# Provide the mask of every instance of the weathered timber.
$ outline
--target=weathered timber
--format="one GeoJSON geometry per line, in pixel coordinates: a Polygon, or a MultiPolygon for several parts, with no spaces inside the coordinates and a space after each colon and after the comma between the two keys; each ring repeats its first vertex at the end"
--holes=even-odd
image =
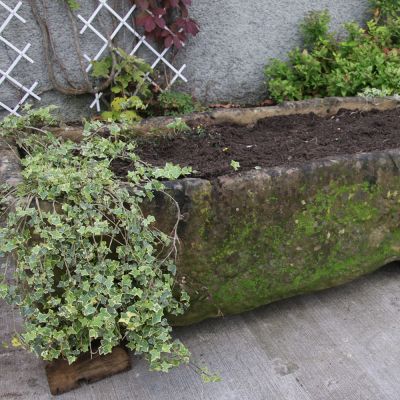
{"type": "Polygon", "coordinates": [[[82,382],[90,383],[98,381],[111,376],[131,369],[131,361],[129,355],[126,350],[121,347],[115,347],[111,353],[106,355],[94,355],[92,358],[90,354],[85,354],[79,357],[77,361],[69,365],[66,360],[57,360],[46,365],[46,373],[51,394],[56,395],[68,392],[79,387],[82,382]]]}

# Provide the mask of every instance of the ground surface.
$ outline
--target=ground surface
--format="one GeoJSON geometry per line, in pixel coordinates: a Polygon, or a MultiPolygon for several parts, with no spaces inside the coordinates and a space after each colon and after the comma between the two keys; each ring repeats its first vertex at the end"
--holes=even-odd
{"type": "MultiPolygon", "coordinates": [[[[255,167],[294,166],[309,161],[331,156],[397,148],[400,147],[400,108],[392,110],[380,112],[376,111],[365,112],[343,111],[332,117],[320,117],[314,114],[271,117],[261,120],[253,126],[222,125],[205,128],[194,127],[193,132],[189,135],[159,138],[156,142],[140,143],[138,152],[145,161],[158,166],[170,162],[184,166],[190,166],[197,171],[196,176],[207,178],[233,173],[231,160],[241,163],[239,171],[246,171],[255,167]]],[[[130,168],[120,164],[121,172],[130,168]]]]}
{"type": "MultiPolygon", "coordinates": [[[[166,375],[148,372],[146,365],[142,360],[133,359],[134,367],[131,371],[82,388],[57,398],[61,400],[101,400],[105,399],[174,400],[398,400],[400,391],[400,265],[391,265],[373,274],[341,287],[310,295],[302,296],[276,303],[242,315],[204,322],[196,326],[178,329],[177,333],[191,349],[196,359],[204,361],[211,369],[219,372],[223,379],[221,383],[203,384],[191,369],[183,367],[166,375]]],[[[19,350],[0,348],[0,399],[18,400],[23,399],[42,400],[51,398],[41,362],[19,350]]],[[[4,304],[0,306],[0,342],[8,339],[13,329],[12,314],[4,304]]]]}

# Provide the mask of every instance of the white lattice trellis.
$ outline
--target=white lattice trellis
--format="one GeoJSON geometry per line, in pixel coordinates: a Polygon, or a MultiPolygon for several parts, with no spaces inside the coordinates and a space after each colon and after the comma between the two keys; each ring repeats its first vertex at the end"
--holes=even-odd
{"type": "Polygon", "coordinates": [[[12,8],[0,0],[0,6],[4,8],[0,10],[5,9],[8,15],[0,27],[0,41],[18,55],[6,70],[0,69],[0,87],[7,82],[23,93],[23,95],[19,102],[14,106],[9,106],[3,103],[0,97],[0,106],[11,114],[18,115],[18,111],[28,98],[32,97],[40,101],[40,97],[33,92],[39,83],[36,80],[29,88],[11,76],[11,74],[20,61],[24,60],[31,63],[35,62],[26,54],[32,44],[29,43],[21,50],[4,37],[3,33],[7,27],[14,18],[19,20],[22,23],[26,23],[26,20],[18,14],[18,12],[22,5],[22,1],[18,2],[16,6],[12,8]]]}
{"type": "MultiPolygon", "coordinates": [[[[102,41],[102,45],[97,54],[91,57],[86,54],[84,56],[89,63],[87,70],[88,73],[92,67],[91,63],[100,59],[107,50],[111,41],[112,41],[123,28],[127,29],[138,41],[137,43],[131,51],[127,50],[130,55],[135,55],[139,50],[143,46],[155,56],[155,61],[150,65],[154,69],[161,63],[165,65],[174,75],[169,84],[168,87],[174,84],[179,77],[182,81],[187,82],[186,77],[182,74],[187,65],[185,64],[179,69],[175,68],[165,57],[170,48],[165,48],[161,53],[151,44],[147,41],[145,36],[136,31],[134,26],[127,21],[132,17],[136,7],[135,5],[132,6],[126,15],[122,17],[108,4],[108,0],[98,0],[99,4],[90,17],[86,20],[82,15],[78,15],[78,17],[84,24],[79,34],[83,34],[88,28],[102,41]],[[103,10],[109,12],[117,20],[118,24],[109,37],[103,34],[93,25],[94,21],[99,14],[103,10]]],[[[100,99],[103,93],[98,93],[90,106],[91,108],[96,107],[97,111],[101,112],[100,99]]],[[[155,83],[147,76],[147,78],[153,85],[155,83]]]]}

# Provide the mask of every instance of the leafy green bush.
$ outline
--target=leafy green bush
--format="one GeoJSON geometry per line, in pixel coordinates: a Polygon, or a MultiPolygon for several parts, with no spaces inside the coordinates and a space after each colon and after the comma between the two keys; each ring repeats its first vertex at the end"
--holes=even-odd
{"type": "Polygon", "coordinates": [[[64,141],[50,133],[45,127],[36,128],[32,125],[54,123],[48,109],[36,111],[30,110],[24,118],[8,117],[0,125],[1,137],[12,137],[25,152],[22,175],[23,181],[14,188],[2,188],[0,206],[9,211],[5,227],[0,228],[0,255],[11,256],[15,254],[18,261],[13,283],[5,274],[0,279],[0,296],[19,308],[24,320],[24,332],[19,335],[17,342],[46,361],[65,357],[71,364],[82,353],[89,352],[110,353],[113,347],[124,341],[133,352],[145,354],[153,369],[167,371],[170,367],[189,361],[189,351],[178,341],[173,340],[166,314],[182,314],[190,299],[184,291],[176,299],[174,254],[177,239],[175,229],[170,236],[155,229],[153,216],[142,213],[142,201],[153,199],[154,191],[163,192],[163,185],[158,179],[175,179],[190,172],[188,168],[182,168],[168,164],[163,168],[153,168],[141,162],[134,152],[134,145],[125,141],[118,126],[109,124],[110,138],[97,134],[105,128],[100,122],[86,123],[83,141],[79,143],[64,141]],[[123,185],[113,172],[111,166],[116,157],[130,160],[133,167],[123,185]]]}
{"type": "Polygon", "coordinates": [[[158,96],[158,105],[161,109],[164,115],[173,116],[181,115],[190,113],[196,111],[196,105],[192,97],[188,94],[180,92],[171,91],[167,91],[162,93],[158,96]]]}
{"type": "Polygon", "coordinates": [[[300,30],[302,34],[304,43],[306,47],[311,48],[322,38],[331,38],[329,31],[329,26],[331,18],[327,10],[319,12],[317,11],[312,11],[308,14],[303,22],[300,26],[300,30]]]}
{"type": "Polygon", "coordinates": [[[92,76],[98,80],[100,85],[107,81],[111,81],[111,85],[109,89],[104,92],[102,97],[109,105],[109,110],[102,113],[102,118],[107,121],[130,123],[138,122],[144,117],[158,115],[176,116],[202,110],[200,104],[194,101],[191,96],[183,92],[167,91],[161,93],[157,96],[152,90],[150,83],[147,77],[152,75],[152,69],[144,60],[128,54],[121,49],[114,49],[110,55],[98,61],[93,61],[93,67],[92,76]]]}
{"type": "Polygon", "coordinates": [[[301,31],[306,48],[302,49],[296,48],[288,54],[288,61],[273,60],[265,67],[265,74],[269,93],[272,98],[279,102],[286,100],[299,100],[315,97],[338,96],[352,96],[369,88],[374,88],[391,95],[397,93],[400,89],[400,5],[398,1],[388,0],[379,0],[373,2],[376,7],[375,18],[369,21],[366,28],[362,28],[356,23],[345,24],[346,36],[344,40],[335,39],[335,34],[329,32],[330,17],[326,11],[309,13],[301,26],[301,31]]]}
{"type": "Polygon", "coordinates": [[[128,123],[137,122],[141,120],[143,112],[147,107],[147,103],[151,100],[152,94],[149,85],[149,81],[145,79],[152,71],[150,65],[140,58],[130,55],[121,49],[113,49],[111,55],[93,63],[93,69],[92,76],[100,80],[112,80],[110,93],[105,93],[104,96],[110,105],[110,110],[102,113],[103,120],[109,121],[128,122],[128,123]]]}
{"type": "Polygon", "coordinates": [[[386,19],[389,18],[395,18],[398,16],[400,8],[400,0],[371,0],[370,2],[373,7],[374,7],[375,11],[375,18],[379,18],[382,17],[386,19]]]}

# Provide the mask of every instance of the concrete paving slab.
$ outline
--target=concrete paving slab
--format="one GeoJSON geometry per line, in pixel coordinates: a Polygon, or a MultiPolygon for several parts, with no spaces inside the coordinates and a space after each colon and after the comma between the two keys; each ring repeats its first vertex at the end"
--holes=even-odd
{"type": "MultiPolygon", "coordinates": [[[[223,382],[204,384],[190,367],[182,367],[167,374],[149,372],[145,361],[133,356],[133,370],[91,385],[85,385],[73,392],[56,397],[60,400],[126,400],[130,399],[149,400],[390,400],[400,399],[400,264],[392,264],[369,276],[360,279],[344,286],[279,302],[242,315],[206,321],[194,326],[176,329],[176,335],[189,346],[196,361],[204,364],[221,375],[223,382]]],[[[0,399],[17,400],[26,399],[51,400],[42,362],[21,350],[0,348],[0,399]]],[[[19,322],[8,305],[0,304],[0,343],[10,339],[19,322]]]]}

